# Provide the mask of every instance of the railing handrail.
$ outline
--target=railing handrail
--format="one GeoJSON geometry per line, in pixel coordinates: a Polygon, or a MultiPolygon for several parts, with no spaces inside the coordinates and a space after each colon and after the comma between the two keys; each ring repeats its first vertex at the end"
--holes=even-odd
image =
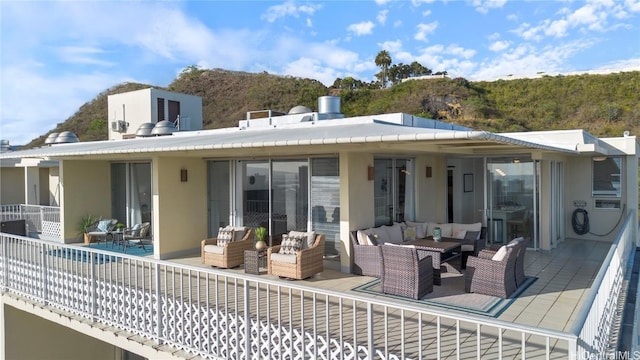
{"type": "Polygon", "coordinates": [[[574,334],[579,335],[585,324],[590,313],[591,307],[600,291],[600,288],[608,271],[611,261],[620,245],[631,246],[628,244],[621,244],[623,238],[629,238],[624,236],[624,233],[630,229],[629,223],[636,218],[635,211],[631,210],[628,214],[626,219],[622,227],[625,231],[621,231],[610,248],[592,284],[588,291],[586,298],[578,312],[571,331],[574,334]]]}
{"type": "MultiPolygon", "coordinates": [[[[511,330],[539,336],[546,336],[569,341],[578,339],[575,333],[542,328],[524,324],[520,324],[492,318],[471,314],[456,313],[450,312],[433,307],[426,308],[424,305],[420,306],[404,303],[400,305],[396,302],[389,301],[381,298],[377,299],[360,295],[336,291],[329,289],[321,289],[297,283],[284,283],[280,281],[264,277],[259,279],[261,284],[301,291],[310,294],[335,297],[345,300],[355,301],[365,304],[377,305],[397,309],[408,310],[427,315],[437,316],[451,320],[458,320],[476,324],[487,325],[507,331],[511,330]]],[[[255,282],[255,276],[241,273],[232,273],[222,269],[206,268],[165,260],[161,260],[150,258],[142,258],[138,256],[111,252],[97,249],[88,246],[81,249],[91,253],[120,257],[124,259],[134,260],[139,263],[146,263],[150,265],[169,265],[174,268],[186,271],[207,274],[217,274],[232,279],[255,282]]],[[[1,233],[0,236],[6,235],[15,238],[45,245],[51,245],[49,241],[1,233]]],[[[78,245],[56,244],[56,247],[68,249],[78,249],[78,245]]]]}

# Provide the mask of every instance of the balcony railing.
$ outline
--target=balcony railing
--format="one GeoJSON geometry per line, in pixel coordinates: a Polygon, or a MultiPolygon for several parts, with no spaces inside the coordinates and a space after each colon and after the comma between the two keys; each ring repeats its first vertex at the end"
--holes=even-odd
{"type": "Polygon", "coordinates": [[[633,239],[635,214],[630,214],[593,287],[593,301],[585,305],[575,330],[570,332],[553,331],[479,316],[459,314],[420,306],[404,305],[349,293],[336,292],[273,279],[95,250],[90,248],[59,244],[7,234],[1,234],[0,283],[5,296],[19,296],[76,314],[95,322],[109,325],[205,358],[252,359],[256,358],[291,359],[374,359],[469,358],[552,358],[573,359],[602,355],[606,348],[607,329],[611,327],[613,307],[606,304],[616,302],[621,286],[633,239]]]}
{"type": "Polygon", "coordinates": [[[29,205],[25,204],[17,204],[13,205],[0,205],[0,220],[25,220],[27,229],[27,234],[32,234],[47,239],[57,240],[61,238],[60,213],[60,208],[56,206],[29,205]]]}

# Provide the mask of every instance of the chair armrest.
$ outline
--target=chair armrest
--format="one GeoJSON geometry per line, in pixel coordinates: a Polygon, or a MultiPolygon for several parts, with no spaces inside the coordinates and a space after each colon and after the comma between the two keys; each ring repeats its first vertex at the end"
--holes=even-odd
{"type": "Polygon", "coordinates": [[[418,264],[419,272],[420,274],[424,274],[426,272],[433,272],[432,258],[430,255],[422,258],[418,260],[418,264]]]}
{"type": "Polygon", "coordinates": [[[322,257],[324,256],[324,235],[317,235],[316,240],[313,246],[309,247],[310,248],[300,250],[297,254],[299,260],[303,262],[308,259],[311,259],[319,256],[322,257]]]}
{"type": "Polygon", "coordinates": [[[253,241],[251,238],[247,237],[243,237],[243,239],[238,241],[232,241],[225,244],[226,251],[233,251],[242,250],[253,247],[253,241]]]}
{"type": "Polygon", "coordinates": [[[201,241],[201,247],[203,247],[207,245],[217,245],[217,238],[209,238],[201,241]]]}
{"type": "Polygon", "coordinates": [[[281,245],[276,245],[268,248],[267,251],[268,259],[270,259],[270,255],[273,253],[278,253],[281,247],[281,245]]]}
{"type": "Polygon", "coordinates": [[[489,258],[469,257],[467,261],[467,268],[471,267],[473,268],[480,269],[478,268],[484,269],[489,273],[493,273],[497,274],[504,273],[504,270],[508,262],[502,261],[494,261],[489,258]]]}
{"type": "Polygon", "coordinates": [[[478,258],[489,259],[490,259],[495,255],[497,251],[484,249],[480,251],[479,251],[477,255],[478,258]]]}

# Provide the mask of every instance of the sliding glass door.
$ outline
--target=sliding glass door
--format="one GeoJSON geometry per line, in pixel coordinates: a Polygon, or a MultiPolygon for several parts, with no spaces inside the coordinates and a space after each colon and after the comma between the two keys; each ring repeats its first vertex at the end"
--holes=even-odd
{"type": "Polygon", "coordinates": [[[378,158],[374,160],[374,194],[375,222],[376,226],[392,224],[394,222],[402,222],[406,220],[414,220],[414,178],[412,174],[413,170],[412,160],[408,159],[384,158],[378,158]]]}
{"type": "Polygon", "coordinates": [[[539,201],[539,168],[538,163],[528,158],[509,157],[507,158],[491,158],[487,160],[488,196],[488,202],[487,221],[489,242],[495,244],[503,244],[508,242],[512,239],[521,236],[530,239],[529,246],[536,247],[537,221],[536,217],[539,201]]]}
{"type": "Polygon", "coordinates": [[[152,222],[151,163],[111,163],[112,216],[127,226],[131,226],[145,222],[152,222]]]}

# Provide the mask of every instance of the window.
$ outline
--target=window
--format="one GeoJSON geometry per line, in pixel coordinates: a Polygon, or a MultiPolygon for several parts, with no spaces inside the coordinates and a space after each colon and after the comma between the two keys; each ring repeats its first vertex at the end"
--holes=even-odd
{"type": "Polygon", "coordinates": [[[617,198],[621,197],[621,182],[622,174],[621,169],[622,159],[619,157],[608,157],[604,159],[593,158],[593,178],[592,197],[613,197],[617,198]]]}
{"type": "Polygon", "coordinates": [[[413,167],[411,159],[379,158],[375,158],[374,163],[375,172],[374,187],[375,225],[386,225],[414,218],[414,203],[413,199],[414,195],[413,167]]]}

